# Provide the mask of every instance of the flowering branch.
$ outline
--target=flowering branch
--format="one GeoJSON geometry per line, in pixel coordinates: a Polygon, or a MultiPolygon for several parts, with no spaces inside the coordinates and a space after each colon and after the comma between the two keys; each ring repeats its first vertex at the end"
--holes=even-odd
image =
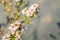
{"type": "Polygon", "coordinates": [[[29,3],[28,1],[27,3],[23,2],[23,0],[9,0],[8,2],[7,0],[0,0],[1,3],[3,4],[4,10],[7,14],[9,19],[8,25],[9,25],[8,30],[10,30],[8,31],[8,34],[4,35],[3,37],[2,40],[23,40],[21,39],[22,34],[25,32],[26,28],[25,26],[22,25],[30,24],[32,19],[37,16],[38,13],[39,12],[39,5],[36,4],[34,4],[29,7],[27,7],[28,5],[27,3],[29,3]],[[14,1],[15,5],[13,5],[13,1],[14,1]],[[22,5],[24,6],[21,8],[22,5]],[[24,5],[23,4],[24,4],[24,5]]]}

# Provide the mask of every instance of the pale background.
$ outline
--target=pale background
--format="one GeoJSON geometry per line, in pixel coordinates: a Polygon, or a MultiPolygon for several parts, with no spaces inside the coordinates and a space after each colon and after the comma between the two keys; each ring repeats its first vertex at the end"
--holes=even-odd
{"type": "MultiPolygon", "coordinates": [[[[34,3],[38,3],[40,6],[40,16],[37,18],[35,23],[34,23],[30,26],[28,28],[26,32],[23,36],[22,39],[25,40],[60,40],[60,35],[58,34],[60,30],[57,25],[57,22],[60,22],[60,0],[28,0],[30,1],[30,5],[34,3]],[[56,36],[56,39],[51,38],[49,35],[50,34],[54,34],[52,35],[56,36]]],[[[2,23],[6,24],[7,20],[6,19],[6,15],[2,8],[3,8],[1,4],[0,5],[0,25],[2,23]]]]}

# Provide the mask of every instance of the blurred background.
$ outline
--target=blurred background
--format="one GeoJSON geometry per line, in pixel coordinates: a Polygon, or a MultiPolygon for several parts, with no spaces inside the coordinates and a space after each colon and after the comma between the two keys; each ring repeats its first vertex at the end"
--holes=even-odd
{"type": "MultiPolygon", "coordinates": [[[[24,0],[24,1],[29,1],[31,6],[33,3],[36,3],[39,4],[40,7],[40,13],[39,14],[41,15],[39,16],[34,20],[34,23],[32,25],[29,25],[27,28],[28,28],[26,32],[22,37],[22,40],[60,40],[60,0],[24,0]]],[[[3,6],[0,4],[0,30],[2,29],[5,29],[6,30],[7,27],[6,27],[7,26],[7,16],[6,13],[3,11],[3,6]]],[[[2,36],[0,35],[0,37],[2,36]]],[[[1,31],[0,31],[1,32],[1,31]]]]}

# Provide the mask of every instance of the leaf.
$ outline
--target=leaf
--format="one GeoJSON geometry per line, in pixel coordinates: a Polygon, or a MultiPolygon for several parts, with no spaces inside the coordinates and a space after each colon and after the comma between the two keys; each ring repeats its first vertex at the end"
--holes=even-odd
{"type": "Polygon", "coordinates": [[[32,16],[29,17],[32,18],[34,17],[34,13],[32,16]]]}
{"type": "Polygon", "coordinates": [[[26,16],[25,14],[23,15],[24,19],[24,24],[29,24],[29,20],[26,16]]]}
{"type": "Polygon", "coordinates": [[[18,12],[15,13],[15,17],[17,20],[18,16],[18,12]]]}

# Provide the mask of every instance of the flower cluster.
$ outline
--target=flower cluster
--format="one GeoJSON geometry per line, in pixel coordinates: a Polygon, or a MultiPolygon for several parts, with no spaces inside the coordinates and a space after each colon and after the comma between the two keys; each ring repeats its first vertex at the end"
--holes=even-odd
{"type": "Polygon", "coordinates": [[[7,34],[1,39],[4,40],[15,40],[13,39],[17,40],[21,40],[21,36],[23,32],[24,34],[24,31],[26,28],[22,26],[23,25],[19,22],[14,22],[16,23],[11,23],[9,27],[8,28],[9,31],[8,34],[7,34]]]}
{"type": "Polygon", "coordinates": [[[28,17],[38,14],[35,12],[39,12],[39,6],[37,4],[33,4],[33,6],[32,4],[30,8],[25,8],[22,10],[22,14],[24,14],[28,17]]]}
{"type": "Polygon", "coordinates": [[[27,6],[26,8],[27,4],[28,3],[23,2],[23,0],[15,0],[16,4],[15,6],[11,6],[13,5],[12,2],[14,1],[10,0],[9,1],[8,5],[7,2],[7,0],[2,0],[4,1],[1,0],[1,1],[4,5],[4,9],[7,13],[8,14],[9,22],[8,24],[10,24],[8,28],[8,33],[2,37],[2,40],[22,40],[21,37],[23,33],[25,33],[26,28],[27,29],[25,26],[25,24],[31,24],[32,23],[32,19],[36,16],[37,16],[37,14],[39,11],[39,5],[36,4],[36,3],[32,5],[28,8],[27,6]],[[23,6],[24,7],[20,8],[21,6],[22,4],[23,6]],[[25,5],[23,5],[23,4],[24,4],[25,5]],[[8,6],[8,7],[7,8],[7,6],[8,6]],[[16,9],[16,10],[15,11],[15,9],[16,9]]]}

